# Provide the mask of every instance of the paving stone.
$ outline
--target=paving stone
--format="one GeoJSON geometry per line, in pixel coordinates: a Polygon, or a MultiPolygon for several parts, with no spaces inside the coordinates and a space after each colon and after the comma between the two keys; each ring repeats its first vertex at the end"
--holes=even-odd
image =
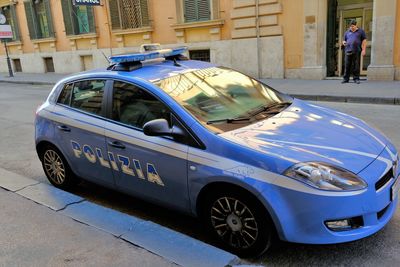
{"type": "Polygon", "coordinates": [[[134,225],[144,221],[140,219],[96,204],[84,201],[84,202],[70,205],[65,209],[59,212],[60,213],[76,220],[97,228],[110,233],[116,236],[119,236],[126,232],[134,230],[134,225]]]}
{"type": "Polygon", "coordinates": [[[39,184],[27,187],[21,190],[16,192],[16,193],[29,199],[35,202],[43,205],[52,209],[56,211],[63,209],[70,204],[79,202],[85,200],[80,197],[59,189],[47,184],[39,183],[39,184]]]}
{"type": "Polygon", "coordinates": [[[122,235],[121,238],[146,249],[181,266],[196,266],[200,267],[217,266],[226,266],[238,261],[237,256],[197,240],[159,225],[148,221],[146,221],[135,225],[134,229],[122,235]]]}

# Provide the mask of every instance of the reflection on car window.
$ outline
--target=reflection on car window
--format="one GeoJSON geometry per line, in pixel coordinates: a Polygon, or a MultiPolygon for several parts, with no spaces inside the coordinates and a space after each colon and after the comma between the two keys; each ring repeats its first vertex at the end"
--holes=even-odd
{"type": "Polygon", "coordinates": [[[162,118],[166,119],[168,122],[170,119],[170,112],[163,103],[158,100],[153,96],[145,91],[132,84],[118,81],[115,81],[113,88],[113,105],[112,116],[113,120],[132,126],[139,128],[142,128],[145,123],[152,120],[162,118]]]}
{"type": "Polygon", "coordinates": [[[72,90],[73,86],[73,84],[69,84],[65,85],[58,99],[57,103],[68,105],[70,105],[71,95],[72,90]]]}
{"type": "MultiPolygon", "coordinates": [[[[208,121],[221,120],[228,118],[237,118],[249,115],[249,112],[261,106],[266,106],[284,101],[288,101],[283,95],[246,75],[230,69],[218,67],[213,67],[176,75],[157,82],[155,84],[171,96],[204,124],[208,121]]],[[[224,126],[220,127],[217,125],[209,126],[205,126],[211,128],[219,127],[220,131],[224,126]]],[[[231,125],[229,128],[236,127],[231,125]]]]}
{"type": "Polygon", "coordinates": [[[100,115],[102,110],[102,102],[106,80],[86,80],[74,83],[73,91],[72,95],[71,106],[72,107],[91,113],[95,114],[100,115]]]}

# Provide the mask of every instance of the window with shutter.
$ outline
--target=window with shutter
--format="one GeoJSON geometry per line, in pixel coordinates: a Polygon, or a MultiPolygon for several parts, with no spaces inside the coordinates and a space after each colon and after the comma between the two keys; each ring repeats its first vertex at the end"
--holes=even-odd
{"type": "Polygon", "coordinates": [[[93,6],[86,6],[76,5],[76,6],[72,4],[71,0],[61,0],[62,7],[65,27],[66,33],[68,35],[76,35],[95,32],[95,27],[93,10],[93,6]]]}
{"type": "Polygon", "coordinates": [[[50,1],[48,0],[34,0],[36,1],[29,0],[25,0],[24,4],[28,25],[29,32],[32,39],[39,39],[43,38],[54,37],[54,33],[51,14],[50,1]]]}
{"type": "Polygon", "coordinates": [[[129,29],[138,28],[146,26],[149,26],[149,22],[148,5],[147,0],[110,0],[109,3],[111,21],[112,25],[112,29],[129,29]]]}
{"type": "Polygon", "coordinates": [[[211,17],[210,0],[184,0],[184,18],[185,22],[206,21],[211,19],[211,17]]]}

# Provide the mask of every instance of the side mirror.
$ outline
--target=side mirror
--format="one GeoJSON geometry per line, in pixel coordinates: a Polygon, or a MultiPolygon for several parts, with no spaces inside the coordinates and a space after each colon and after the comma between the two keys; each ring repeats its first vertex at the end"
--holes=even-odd
{"type": "Polygon", "coordinates": [[[183,131],[178,127],[174,126],[171,128],[168,123],[167,120],[163,119],[157,119],[147,122],[143,127],[143,131],[145,135],[152,136],[166,136],[177,137],[181,137],[185,135],[183,131]]]}

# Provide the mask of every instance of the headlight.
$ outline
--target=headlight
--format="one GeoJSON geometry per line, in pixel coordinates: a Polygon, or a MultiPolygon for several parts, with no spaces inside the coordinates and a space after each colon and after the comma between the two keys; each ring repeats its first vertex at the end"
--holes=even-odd
{"type": "Polygon", "coordinates": [[[312,186],[319,189],[333,191],[348,191],[359,190],[363,189],[367,187],[367,183],[355,174],[348,171],[342,168],[330,165],[326,163],[318,162],[306,162],[296,164],[287,170],[285,171],[283,175],[296,179],[312,186]]]}

